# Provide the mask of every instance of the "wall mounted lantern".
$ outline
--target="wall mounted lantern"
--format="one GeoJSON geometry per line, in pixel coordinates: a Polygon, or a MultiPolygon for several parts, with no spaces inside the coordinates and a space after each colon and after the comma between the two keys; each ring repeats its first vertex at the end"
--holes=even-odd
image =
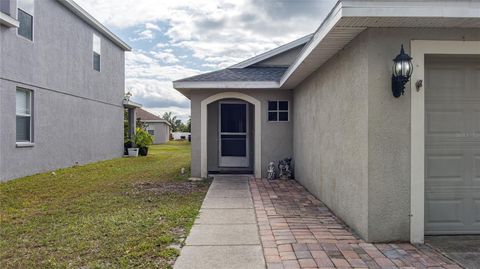
{"type": "Polygon", "coordinates": [[[409,80],[413,70],[412,58],[407,54],[404,51],[403,45],[402,44],[400,54],[395,57],[394,61],[392,79],[392,88],[393,96],[397,98],[404,94],[405,89],[405,85],[409,80]]]}

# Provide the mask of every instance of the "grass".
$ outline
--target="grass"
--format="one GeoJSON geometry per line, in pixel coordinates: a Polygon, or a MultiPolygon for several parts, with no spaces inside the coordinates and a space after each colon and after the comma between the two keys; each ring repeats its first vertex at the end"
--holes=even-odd
{"type": "Polygon", "coordinates": [[[188,232],[198,212],[208,186],[204,183],[189,183],[190,147],[187,142],[170,142],[169,144],[150,147],[149,156],[136,158],[122,158],[58,170],[53,173],[44,173],[18,179],[0,184],[0,268],[130,268],[134,267],[151,268],[170,268],[172,263],[178,255],[178,250],[171,244],[179,244],[188,232]],[[182,166],[187,171],[181,175],[182,166]]]}

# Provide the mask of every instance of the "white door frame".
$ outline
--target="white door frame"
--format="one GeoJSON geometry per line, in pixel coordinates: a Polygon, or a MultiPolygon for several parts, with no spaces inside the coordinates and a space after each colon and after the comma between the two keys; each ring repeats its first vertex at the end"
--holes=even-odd
{"type": "Polygon", "coordinates": [[[208,175],[207,156],[208,158],[207,144],[208,108],[208,104],[223,99],[240,99],[254,105],[254,142],[254,174],[256,178],[261,178],[261,124],[261,103],[258,99],[240,92],[222,92],[208,97],[201,101],[201,132],[200,137],[201,141],[200,146],[201,157],[200,155],[201,177],[207,177],[208,175]]]}
{"type": "Polygon", "coordinates": [[[411,55],[413,59],[414,66],[413,73],[411,77],[411,172],[411,208],[410,231],[410,241],[413,243],[424,243],[424,223],[425,175],[425,90],[428,85],[428,81],[425,81],[425,54],[447,55],[464,54],[480,54],[480,41],[453,41],[419,40],[411,40],[411,55]],[[418,80],[424,80],[424,85],[418,92],[415,85],[418,80]]]}
{"type": "Polygon", "coordinates": [[[249,117],[249,111],[248,102],[242,101],[220,101],[218,104],[218,157],[219,167],[248,167],[250,162],[250,147],[249,122],[250,124],[249,117]],[[246,130],[244,134],[246,137],[246,153],[245,160],[239,160],[240,157],[222,157],[221,152],[222,152],[221,137],[222,133],[221,128],[221,117],[222,119],[221,106],[223,104],[241,104],[246,106],[246,130]],[[237,165],[238,161],[241,161],[241,163],[237,165]]]}

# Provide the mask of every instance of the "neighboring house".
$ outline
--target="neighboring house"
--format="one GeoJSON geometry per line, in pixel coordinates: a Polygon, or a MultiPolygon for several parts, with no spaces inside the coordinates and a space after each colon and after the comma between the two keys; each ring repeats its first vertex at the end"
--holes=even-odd
{"type": "Polygon", "coordinates": [[[172,135],[174,140],[189,140],[189,137],[191,137],[191,133],[187,132],[173,132],[172,135]]]}
{"type": "Polygon", "coordinates": [[[123,156],[123,128],[124,66],[124,53],[131,48],[71,0],[0,0],[0,11],[0,181],[6,180],[64,167],[123,156]]]}
{"type": "Polygon", "coordinates": [[[253,172],[256,177],[264,176],[268,162],[294,156],[296,179],[368,241],[402,241],[423,242],[425,234],[480,234],[480,38],[480,4],[476,1],[370,1],[346,0],[338,2],[315,33],[223,70],[176,81],[173,86],[191,100],[192,130],[192,176],[205,177],[209,173],[236,171],[253,172]],[[413,59],[413,73],[404,96],[395,99],[392,94],[392,60],[399,52],[402,44],[413,59]]]}
{"type": "Polygon", "coordinates": [[[171,126],[169,122],[149,112],[142,109],[137,109],[136,115],[138,120],[146,125],[146,129],[149,134],[153,136],[154,144],[161,144],[166,143],[169,141],[171,129],[171,126]]]}

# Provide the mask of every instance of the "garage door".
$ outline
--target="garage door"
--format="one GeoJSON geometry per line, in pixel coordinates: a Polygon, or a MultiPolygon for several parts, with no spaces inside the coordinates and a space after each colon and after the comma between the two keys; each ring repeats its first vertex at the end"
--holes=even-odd
{"type": "Polygon", "coordinates": [[[425,76],[426,85],[425,114],[425,185],[425,234],[480,234],[480,58],[476,56],[427,56],[425,76]]]}

